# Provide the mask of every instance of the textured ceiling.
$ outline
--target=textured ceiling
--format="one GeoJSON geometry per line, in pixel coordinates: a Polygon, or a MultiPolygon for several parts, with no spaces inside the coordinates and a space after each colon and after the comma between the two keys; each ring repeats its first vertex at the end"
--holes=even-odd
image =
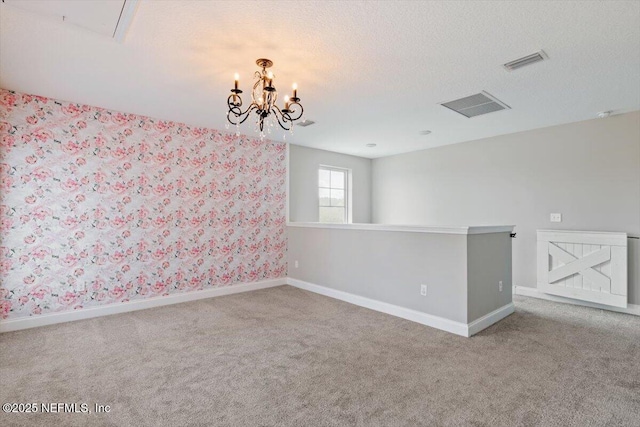
{"type": "MultiPolygon", "coordinates": [[[[224,129],[226,99],[235,71],[241,74],[241,86],[247,93],[257,57],[267,57],[274,61],[275,82],[281,93],[297,81],[307,118],[317,123],[287,136],[288,142],[368,157],[382,156],[592,118],[603,109],[624,112],[640,109],[640,1],[546,2],[502,1],[489,2],[419,1],[402,2],[156,1],[141,0],[123,44],[48,16],[35,14],[6,4],[0,5],[0,87],[196,125],[224,129]],[[477,93],[484,89],[513,109],[468,119],[436,104],[477,93]],[[510,73],[504,70],[501,64],[544,48],[550,59],[510,73]],[[429,136],[419,135],[420,130],[432,130],[429,136]],[[375,148],[364,147],[369,143],[378,144],[375,148]]],[[[245,123],[240,131],[251,135],[255,126],[245,123]]],[[[281,141],[283,132],[275,132],[270,138],[281,141]]]]}

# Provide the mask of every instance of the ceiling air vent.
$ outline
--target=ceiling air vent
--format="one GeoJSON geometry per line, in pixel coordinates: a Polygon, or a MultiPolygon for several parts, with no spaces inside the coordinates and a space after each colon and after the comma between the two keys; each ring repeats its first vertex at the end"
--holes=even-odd
{"type": "Polygon", "coordinates": [[[534,63],[542,61],[549,58],[544,51],[540,50],[540,51],[535,53],[515,60],[507,63],[503,65],[508,71],[512,71],[534,63]]]}
{"type": "Polygon", "coordinates": [[[296,126],[305,127],[309,126],[315,123],[315,122],[310,120],[306,120],[300,123],[296,124],[296,126]]]}
{"type": "Polygon", "coordinates": [[[497,99],[483,90],[482,92],[474,95],[440,104],[468,118],[470,118],[489,113],[506,109],[510,109],[510,107],[497,99]]]}

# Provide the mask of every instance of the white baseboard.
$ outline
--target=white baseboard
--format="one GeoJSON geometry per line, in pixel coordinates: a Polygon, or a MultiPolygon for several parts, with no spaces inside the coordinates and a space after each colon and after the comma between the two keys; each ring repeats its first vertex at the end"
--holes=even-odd
{"type": "Polygon", "coordinates": [[[514,312],[514,307],[512,303],[504,306],[469,324],[460,322],[406,308],[372,299],[341,291],[288,277],[287,284],[302,289],[357,305],[363,307],[412,321],[461,336],[468,337],[477,333],[514,312]]]}
{"type": "Polygon", "coordinates": [[[520,286],[513,286],[513,294],[553,301],[571,304],[612,311],[640,316],[640,305],[628,304],[628,308],[623,308],[605,305],[558,296],[547,294],[538,290],[537,288],[533,288],[520,286]]]}
{"type": "Polygon", "coordinates": [[[468,324],[469,336],[475,335],[477,333],[485,329],[503,319],[513,313],[514,313],[515,309],[513,302],[511,302],[499,308],[468,324]]]}
{"type": "MultiPolygon", "coordinates": [[[[128,312],[233,294],[280,286],[286,284],[363,307],[395,316],[458,335],[468,337],[477,333],[514,312],[514,307],[512,303],[506,305],[468,324],[379,301],[299,280],[286,277],[256,282],[175,294],[100,306],[84,308],[79,310],[30,316],[16,319],[0,320],[0,333],[21,330],[31,328],[128,312]]],[[[640,307],[636,305],[636,309],[640,315],[640,307]]]]}
{"type": "Polygon", "coordinates": [[[200,290],[125,302],[85,308],[79,310],[56,313],[51,313],[7,320],[0,320],[0,333],[13,331],[42,326],[109,315],[140,310],[191,301],[227,295],[251,291],[278,286],[286,284],[286,277],[250,283],[245,283],[215,288],[200,290]]]}

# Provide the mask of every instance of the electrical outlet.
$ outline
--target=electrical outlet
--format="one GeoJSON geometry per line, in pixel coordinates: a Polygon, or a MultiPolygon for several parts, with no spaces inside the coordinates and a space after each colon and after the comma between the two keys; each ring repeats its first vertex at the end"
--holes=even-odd
{"type": "Polygon", "coordinates": [[[294,268],[297,268],[295,269],[299,268],[299,265],[298,260],[295,260],[294,263],[294,268]]]}
{"type": "Polygon", "coordinates": [[[499,286],[499,292],[502,292],[503,290],[503,282],[501,281],[500,280],[498,284],[499,286]]]}
{"type": "Polygon", "coordinates": [[[80,300],[85,302],[91,299],[87,291],[87,286],[86,282],[82,282],[77,284],[75,290],[76,288],[76,293],[81,295],[80,300]]]}
{"type": "Polygon", "coordinates": [[[562,222],[562,214],[560,213],[551,213],[550,216],[550,221],[553,222],[562,222]]]}
{"type": "Polygon", "coordinates": [[[427,294],[427,285],[425,284],[421,284],[420,290],[420,294],[423,296],[426,296],[427,294]]]}

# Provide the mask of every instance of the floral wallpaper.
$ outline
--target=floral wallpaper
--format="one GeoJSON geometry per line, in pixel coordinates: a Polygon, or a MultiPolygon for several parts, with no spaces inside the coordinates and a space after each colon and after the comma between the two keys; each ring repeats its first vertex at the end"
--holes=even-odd
{"type": "Polygon", "coordinates": [[[82,105],[0,90],[0,320],[75,309],[286,276],[285,193],[285,144],[277,143],[82,105]]]}

